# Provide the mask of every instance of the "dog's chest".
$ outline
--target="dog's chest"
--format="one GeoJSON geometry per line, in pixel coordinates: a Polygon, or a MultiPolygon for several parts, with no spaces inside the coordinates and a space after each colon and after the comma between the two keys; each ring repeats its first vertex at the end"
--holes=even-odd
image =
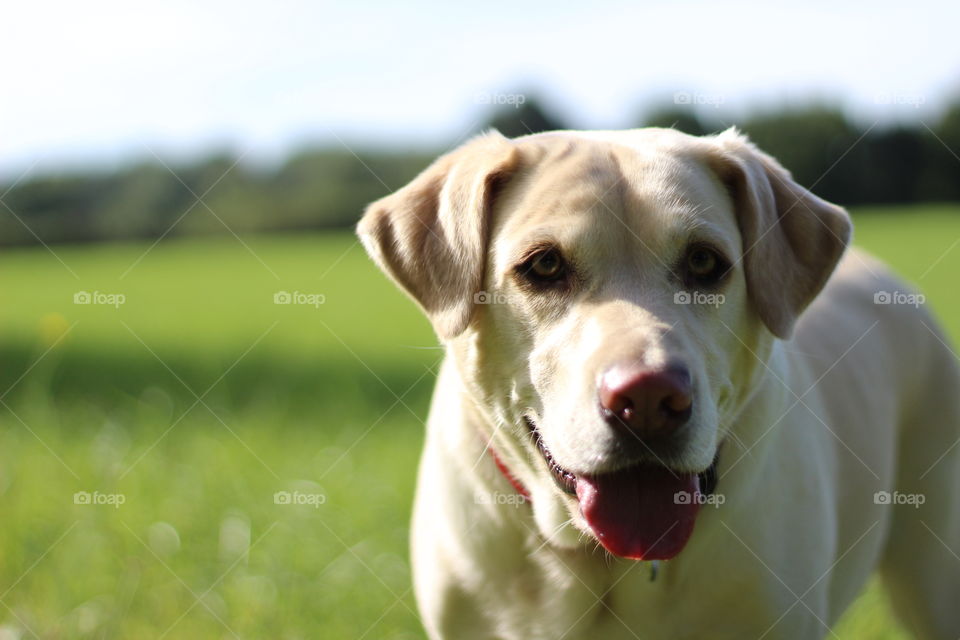
{"type": "Polygon", "coordinates": [[[722,559],[701,576],[680,573],[685,569],[678,563],[663,563],[652,580],[650,564],[609,558],[598,553],[566,552],[543,549],[530,555],[510,572],[490,577],[497,586],[491,603],[489,591],[483,598],[489,601],[488,611],[496,612],[498,633],[511,640],[564,639],[571,640],[601,638],[607,640],[709,638],[729,638],[758,637],[775,624],[780,637],[816,637],[819,624],[805,609],[791,605],[778,590],[754,574],[726,565],[722,559]]]}

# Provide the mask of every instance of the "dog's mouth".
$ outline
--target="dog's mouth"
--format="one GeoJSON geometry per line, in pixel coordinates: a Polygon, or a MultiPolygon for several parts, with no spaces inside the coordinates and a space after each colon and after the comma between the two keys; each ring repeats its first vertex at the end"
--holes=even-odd
{"type": "Polygon", "coordinates": [[[550,452],[533,422],[525,418],[528,428],[558,487],[564,492],[577,498],[580,513],[601,545],[615,555],[638,560],[672,559],[685,547],[691,535],[699,509],[705,497],[714,491],[717,480],[717,459],[702,473],[681,473],[659,464],[641,463],[616,471],[593,475],[573,473],[559,465],[550,452]]]}

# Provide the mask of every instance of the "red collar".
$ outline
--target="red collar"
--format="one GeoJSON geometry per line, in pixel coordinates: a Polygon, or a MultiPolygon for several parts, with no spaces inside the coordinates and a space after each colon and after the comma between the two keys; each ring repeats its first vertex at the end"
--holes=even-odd
{"type": "Polygon", "coordinates": [[[527,500],[530,501],[531,497],[529,492],[524,486],[510,471],[502,461],[493,448],[488,445],[488,450],[490,453],[495,464],[499,470],[517,492],[527,500]]]}

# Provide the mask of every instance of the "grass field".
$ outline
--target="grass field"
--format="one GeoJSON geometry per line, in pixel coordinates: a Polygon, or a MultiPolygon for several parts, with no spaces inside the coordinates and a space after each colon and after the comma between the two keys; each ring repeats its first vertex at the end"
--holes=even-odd
{"type": "MultiPolygon", "coordinates": [[[[407,548],[408,513],[433,374],[441,355],[427,321],[372,267],[349,234],[266,237],[165,240],[150,250],[150,244],[5,249],[0,264],[0,637],[81,638],[422,638],[411,593],[407,548]],[[302,304],[274,304],[277,292],[297,293],[302,304]],[[77,292],[95,293],[96,304],[74,304],[77,292]]],[[[960,304],[955,291],[960,268],[960,209],[947,207],[859,213],[856,239],[919,284],[955,339],[960,337],[960,304]]],[[[906,637],[893,627],[882,594],[874,585],[834,631],[841,638],[889,639],[906,637]]]]}

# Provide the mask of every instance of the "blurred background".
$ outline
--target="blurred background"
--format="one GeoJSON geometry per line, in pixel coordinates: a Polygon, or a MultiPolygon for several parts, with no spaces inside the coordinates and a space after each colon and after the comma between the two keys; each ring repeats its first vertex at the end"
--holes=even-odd
{"type": "MultiPolygon", "coordinates": [[[[442,354],[426,320],[370,264],[351,232],[365,204],[402,186],[435,157],[491,126],[511,137],[551,129],[668,126],[699,135],[738,126],[817,194],[851,209],[856,242],[884,258],[921,288],[954,337],[959,336],[960,214],[960,4],[943,2],[802,3],[488,3],[471,7],[430,3],[164,3],[43,1],[5,6],[0,89],[0,578],[0,638],[422,638],[409,583],[408,514],[430,390],[442,354]]],[[[905,638],[875,583],[832,632],[840,638],[905,638]]]]}

